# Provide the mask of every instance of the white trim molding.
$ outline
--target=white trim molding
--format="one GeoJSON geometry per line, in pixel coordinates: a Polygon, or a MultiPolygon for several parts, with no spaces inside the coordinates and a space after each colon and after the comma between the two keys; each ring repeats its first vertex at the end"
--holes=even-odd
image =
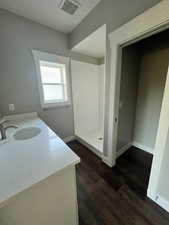
{"type": "Polygon", "coordinates": [[[62,139],[65,143],[67,143],[71,141],[75,140],[75,136],[69,136],[62,139]]]}
{"type": "Polygon", "coordinates": [[[33,58],[34,58],[36,71],[37,77],[38,86],[40,98],[41,107],[44,108],[58,107],[63,106],[67,106],[71,104],[70,84],[70,77],[69,73],[70,69],[69,62],[70,62],[69,57],[66,57],[53,54],[36,50],[32,50],[33,58]],[[50,64],[54,64],[58,66],[59,67],[63,68],[64,72],[62,72],[65,78],[63,80],[65,81],[63,82],[64,88],[64,99],[59,101],[58,100],[46,101],[45,100],[44,94],[42,81],[40,68],[40,64],[41,62],[44,63],[49,62],[50,64]]]}
{"type": "Polygon", "coordinates": [[[116,158],[117,158],[121,156],[123,154],[133,146],[140,149],[141,150],[142,150],[151,154],[153,154],[153,149],[139,143],[134,141],[135,142],[131,142],[125,145],[121,148],[118,150],[117,149],[116,158]]]}
{"type": "Polygon", "coordinates": [[[133,143],[131,143],[133,142],[129,143],[125,145],[117,151],[116,158],[120,157],[120,156],[126,152],[126,151],[132,147],[133,143]]]}
{"type": "Polygon", "coordinates": [[[135,42],[146,37],[150,36],[155,33],[159,32],[165,29],[169,26],[169,0],[164,0],[159,3],[153,7],[122,26],[114,31],[109,35],[111,51],[111,73],[109,87],[110,96],[109,98],[109,102],[106,108],[109,108],[108,117],[108,121],[105,134],[106,133],[108,134],[107,153],[107,157],[115,164],[116,147],[117,141],[117,136],[118,120],[118,110],[120,90],[121,70],[121,58],[122,50],[121,46],[126,45],[131,43],[129,42],[135,42]]]}
{"type": "Polygon", "coordinates": [[[122,26],[111,33],[109,36],[110,42],[111,40],[111,45],[115,43],[112,43],[113,42],[115,42],[119,44],[125,44],[129,41],[133,41],[138,38],[142,39],[141,35],[152,35],[152,31],[156,33],[157,31],[158,33],[158,28],[164,26],[168,25],[169,21],[169,14],[168,16],[169,8],[169,2],[168,0],[164,0],[157,4],[153,7],[147,10],[143,13],[136,17],[132,20],[122,26]]]}
{"type": "Polygon", "coordinates": [[[103,155],[102,158],[102,160],[107,166],[112,167],[115,165],[113,164],[112,161],[109,160],[109,158],[103,155]]]}
{"type": "Polygon", "coordinates": [[[135,147],[140,149],[148,153],[153,154],[153,148],[148,147],[137,142],[133,141],[132,145],[135,147]]]}
{"type": "MultiPolygon", "coordinates": [[[[121,68],[121,61],[122,47],[138,41],[159,32],[163,31],[169,27],[169,0],[163,0],[151,8],[135,18],[114,31],[109,35],[111,51],[111,70],[109,86],[107,87],[109,90],[109,102],[105,104],[108,111],[107,124],[108,124],[105,128],[105,134],[107,134],[107,141],[106,150],[108,161],[115,165],[116,161],[117,141],[118,119],[120,92],[121,68]]],[[[161,167],[165,149],[165,145],[167,138],[167,133],[169,128],[169,124],[165,122],[169,120],[169,103],[168,99],[169,93],[169,74],[168,72],[166,82],[166,86],[164,92],[161,111],[155,147],[154,150],[154,154],[151,172],[149,184],[149,191],[150,195],[155,197],[157,194],[157,189],[159,180],[160,172],[161,167]]]]}
{"type": "Polygon", "coordinates": [[[85,146],[100,158],[102,159],[102,160],[107,166],[112,167],[113,167],[113,164],[109,161],[110,160],[106,157],[100,152],[96,149],[81,138],[76,135],[77,136],[72,136],[66,137],[62,139],[65,143],[67,143],[71,141],[76,140],[78,141],[85,146]]]}
{"type": "Polygon", "coordinates": [[[102,153],[90,144],[82,138],[77,135],[74,137],[76,137],[76,141],[77,140],[83,145],[87,147],[87,149],[89,149],[90,150],[100,158],[102,158],[102,153]]]}
{"type": "Polygon", "coordinates": [[[157,195],[157,191],[160,178],[160,174],[163,160],[164,159],[164,155],[166,148],[167,139],[169,130],[169,124],[165,121],[169,121],[169,102],[168,98],[169,94],[169,67],[168,69],[166,81],[162,104],[159,122],[159,126],[158,128],[155,146],[154,153],[153,161],[151,171],[148,189],[152,196],[156,196],[157,195]]]}
{"type": "Polygon", "coordinates": [[[169,201],[165,198],[160,195],[158,195],[156,199],[156,203],[163,208],[168,212],[169,212],[169,201]]]}
{"type": "Polygon", "coordinates": [[[151,192],[150,194],[148,190],[147,195],[148,197],[157,204],[168,212],[169,212],[169,201],[167,199],[160,195],[156,195],[155,197],[151,195],[151,192]]]}

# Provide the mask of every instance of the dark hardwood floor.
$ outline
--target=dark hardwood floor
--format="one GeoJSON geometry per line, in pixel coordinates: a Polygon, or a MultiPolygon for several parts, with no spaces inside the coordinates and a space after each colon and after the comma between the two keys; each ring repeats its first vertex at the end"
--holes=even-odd
{"type": "Polygon", "coordinates": [[[169,225],[169,214],[149,199],[146,197],[146,193],[152,159],[151,155],[137,149],[132,148],[120,157],[117,161],[116,167],[110,168],[103,163],[100,159],[83,145],[76,141],[72,141],[67,145],[81,158],[81,162],[77,167],[78,202],[79,208],[79,225],[169,225]]]}

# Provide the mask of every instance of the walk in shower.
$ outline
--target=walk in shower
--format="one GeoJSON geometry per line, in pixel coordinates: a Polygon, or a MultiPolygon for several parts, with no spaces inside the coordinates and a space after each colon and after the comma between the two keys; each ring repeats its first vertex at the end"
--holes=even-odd
{"type": "Polygon", "coordinates": [[[71,60],[72,82],[73,101],[74,109],[74,122],[75,134],[78,139],[88,145],[88,147],[96,153],[96,154],[101,155],[103,151],[103,141],[104,119],[104,87],[105,81],[104,64],[98,65],[71,60]]]}

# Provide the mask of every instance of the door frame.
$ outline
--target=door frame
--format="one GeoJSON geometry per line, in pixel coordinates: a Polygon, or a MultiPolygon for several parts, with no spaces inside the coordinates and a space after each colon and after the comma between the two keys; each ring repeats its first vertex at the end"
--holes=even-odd
{"type": "MultiPolygon", "coordinates": [[[[122,50],[123,47],[136,42],[152,35],[160,32],[169,28],[169,0],[164,0],[159,3],[153,7],[122,26],[116,30],[112,32],[109,36],[111,51],[111,69],[109,89],[109,99],[108,103],[106,107],[109,111],[107,120],[108,122],[105,130],[108,135],[107,140],[106,147],[107,155],[105,160],[110,166],[114,166],[116,163],[117,141],[118,119],[119,106],[120,94],[121,70],[122,50]]],[[[169,129],[169,124],[165,123],[167,117],[169,122],[169,104],[167,101],[167,92],[169,96],[169,73],[168,71],[166,82],[162,104],[158,130],[157,135],[151,172],[150,177],[149,185],[147,195],[156,202],[157,196],[157,188],[159,180],[160,175],[160,171],[167,137],[167,133],[169,129]]]]}

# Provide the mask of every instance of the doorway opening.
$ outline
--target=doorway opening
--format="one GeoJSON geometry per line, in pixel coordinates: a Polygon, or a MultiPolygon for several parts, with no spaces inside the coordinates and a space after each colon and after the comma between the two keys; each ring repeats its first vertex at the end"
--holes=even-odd
{"type": "MultiPolygon", "coordinates": [[[[141,162],[142,164],[143,171],[146,171],[145,187],[148,188],[148,183],[150,171],[156,140],[163,98],[169,62],[169,45],[168,40],[169,34],[169,30],[166,30],[133,44],[122,47],[121,76],[119,102],[117,136],[117,143],[116,154],[117,158],[125,153],[125,157],[137,158],[139,167],[141,162]],[[138,157],[142,157],[140,161],[138,157]]],[[[131,170],[131,174],[135,172],[131,170]]]]}

